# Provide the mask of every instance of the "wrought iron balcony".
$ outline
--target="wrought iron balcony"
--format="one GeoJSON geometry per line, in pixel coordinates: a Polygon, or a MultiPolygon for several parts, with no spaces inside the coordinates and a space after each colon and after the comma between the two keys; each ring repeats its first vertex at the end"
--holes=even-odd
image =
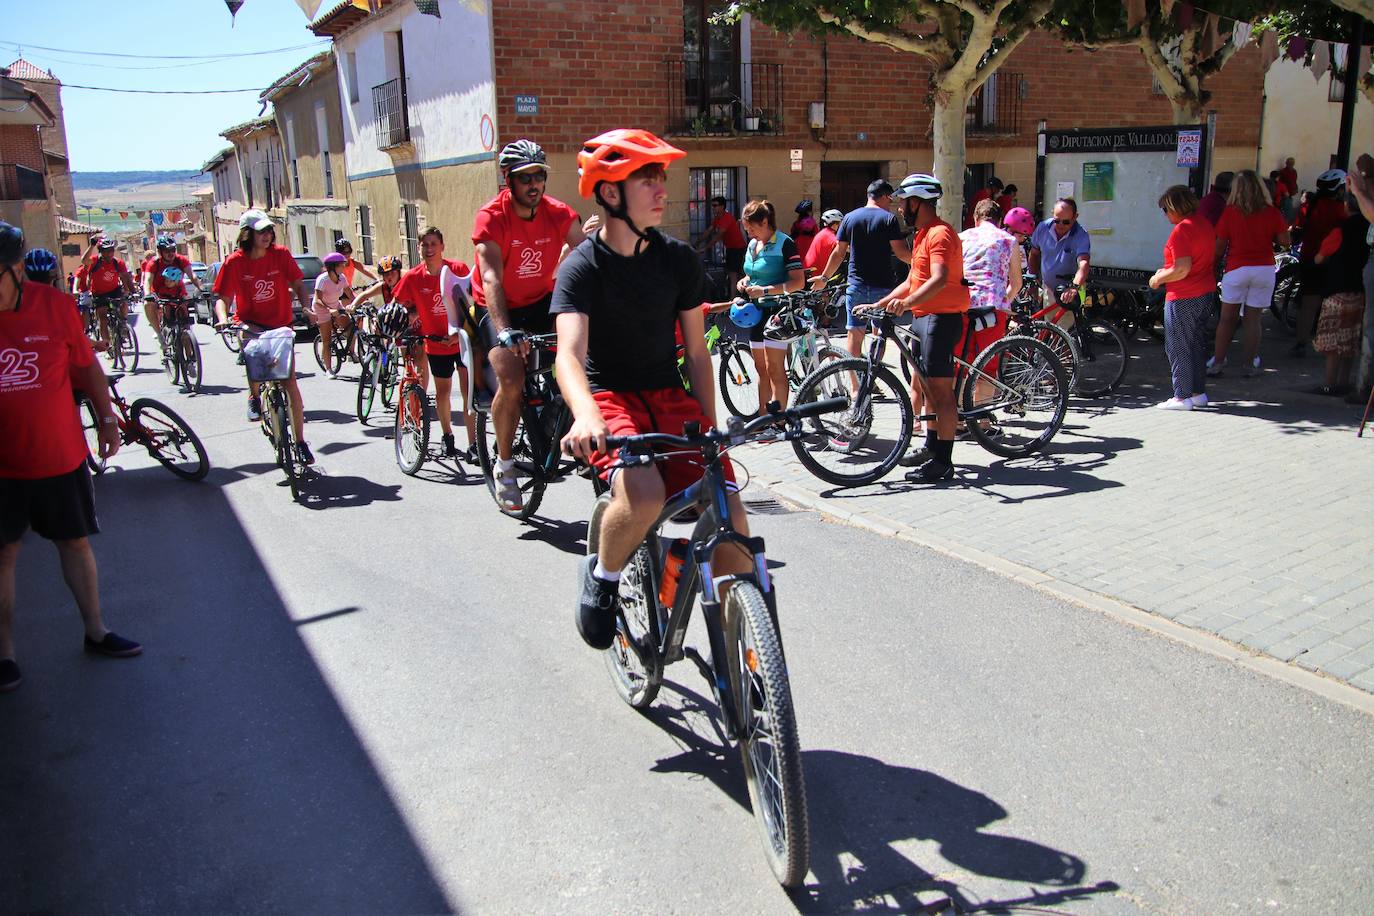
{"type": "Polygon", "coordinates": [[[699,136],[722,136],[756,134],[777,134],[783,131],[783,94],[782,65],[769,63],[710,62],[706,64],[695,58],[669,58],[664,61],[669,103],[667,130],[672,134],[699,136]]]}
{"type": "Polygon", "coordinates": [[[372,88],[375,121],[377,125],[379,149],[386,149],[397,146],[410,140],[410,135],[407,106],[401,77],[376,86],[372,88]]]}
{"type": "Polygon", "coordinates": [[[972,96],[966,109],[966,133],[970,135],[1016,135],[1020,133],[1022,104],[1025,82],[1022,74],[998,69],[972,96]]]}
{"type": "Polygon", "coordinates": [[[0,163],[0,200],[43,200],[47,198],[43,173],[39,171],[15,164],[0,163]]]}

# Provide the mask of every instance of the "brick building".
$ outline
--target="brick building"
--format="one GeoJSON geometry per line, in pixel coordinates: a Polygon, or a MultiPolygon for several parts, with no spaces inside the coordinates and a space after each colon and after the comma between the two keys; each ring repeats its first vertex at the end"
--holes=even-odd
{"type": "Polygon", "coordinates": [[[47,163],[49,183],[60,216],[76,219],[77,211],[69,162],[61,93],[62,84],[51,72],[42,69],[21,58],[10,65],[10,76],[38,95],[53,114],[52,124],[40,126],[40,140],[47,163]]]}
{"type": "Polygon", "coordinates": [[[49,181],[49,158],[44,154],[41,129],[52,125],[56,116],[39,95],[17,80],[10,78],[8,68],[0,68],[0,219],[23,229],[29,247],[44,247],[57,252],[60,247],[56,205],[49,181]]]}

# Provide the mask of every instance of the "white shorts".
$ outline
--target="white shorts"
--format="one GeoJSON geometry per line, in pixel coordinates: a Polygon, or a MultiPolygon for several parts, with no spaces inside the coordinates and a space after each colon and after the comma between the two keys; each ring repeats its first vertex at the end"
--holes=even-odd
{"type": "Polygon", "coordinates": [[[1263,310],[1270,306],[1275,287],[1276,275],[1274,266],[1248,266],[1235,268],[1226,272],[1221,280],[1221,302],[1231,304],[1242,304],[1246,310],[1258,309],[1263,310]]]}
{"type": "Polygon", "coordinates": [[[789,342],[785,341],[779,341],[768,339],[761,341],[751,341],[750,346],[751,350],[762,350],[766,349],[775,350],[787,350],[789,346],[789,342]]]}

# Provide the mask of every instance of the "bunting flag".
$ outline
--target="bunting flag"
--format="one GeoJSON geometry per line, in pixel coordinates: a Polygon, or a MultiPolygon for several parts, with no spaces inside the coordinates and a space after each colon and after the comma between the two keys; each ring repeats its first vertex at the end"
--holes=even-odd
{"type": "Polygon", "coordinates": [[[141,220],[146,219],[148,215],[148,211],[143,211],[134,211],[137,218],[141,220]]]}
{"type": "Polygon", "coordinates": [[[243,4],[245,0],[225,0],[226,5],[231,14],[231,29],[234,25],[234,23],[236,14],[243,4]]]}
{"type": "Polygon", "coordinates": [[[104,214],[108,214],[111,212],[111,208],[104,208],[102,207],[101,209],[104,214]]]}
{"type": "Polygon", "coordinates": [[[352,6],[366,12],[371,13],[376,11],[376,6],[374,0],[349,0],[352,6]]]}
{"type": "Polygon", "coordinates": [[[163,212],[153,211],[151,214],[150,218],[153,224],[159,226],[163,224],[165,218],[163,212]]]}
{"type": "Polygon", "coordinates": [[[439,0],[415,0],[417,10],[422,14],[433,16],[437,18],[441,18],[439,6],[439,0]]]}
{"type": "Polygon", "coordinates": [[[1249,44],[1252,34],[1253,28],[1250,23],[1240,22],[1235,22],[1231,35],[1231,39],[1235,46],[1238,50],[1242,49],[1249,44]]]}
{"type": "Polygon", "coordinates": [[[171,223],[180,223],[182,220],[182,215],[181,211],[168,211],[167,218],[171,223]]]}
{"type": "Polygon", "coordinates": [[[323,0],[296,0],[297,5],[302,11],[308,20],[314,20],[322,1],[323,0]]]}

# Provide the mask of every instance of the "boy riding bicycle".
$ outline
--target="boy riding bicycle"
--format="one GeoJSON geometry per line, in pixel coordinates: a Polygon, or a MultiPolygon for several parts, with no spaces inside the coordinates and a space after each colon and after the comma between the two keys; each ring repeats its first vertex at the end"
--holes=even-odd
{"type": "MultiPolygon", "coordinates": [[[[560,267],[550,307],[558,332],[557,374],[562,393],[575,419],[563,442],[564,451],[589,461],[611,486],[612,500],[603,517],[598,554],[587,557],[582,568],[576,619],[580,634],[592,648],[607,649],[615,638],[619,578],[622,567],[656,521],[667,496],[688,487],[702,476],[700,466],[679,456],[661,459],[652,466],[616,468],[617,455],[606,452],[606,438],[657,431],[681,435],[684,422],[699,422],[703,429],[715,427],[715,387],[704,337],[704,271],[691,246],[657,232],[667,202],[666,167],[686,154],[644,130],[619,128],[588,141],[579,155],[581,195],[594,198],[604,212],[602,227],[571,252],[560,267]],[[678,370],[674,328],[681,327],[692,394],[686,393],[678,370]]],[[[723,574],[747,572],[746,556],[717,557],[717,570],[723,574]]],[[[747,534],[746,514],[737,493],[730,494],[731,519],[737,531],[747,534]]],[[[724,473],[733,481],[733,472],[726,460],[724,473]]]]}

